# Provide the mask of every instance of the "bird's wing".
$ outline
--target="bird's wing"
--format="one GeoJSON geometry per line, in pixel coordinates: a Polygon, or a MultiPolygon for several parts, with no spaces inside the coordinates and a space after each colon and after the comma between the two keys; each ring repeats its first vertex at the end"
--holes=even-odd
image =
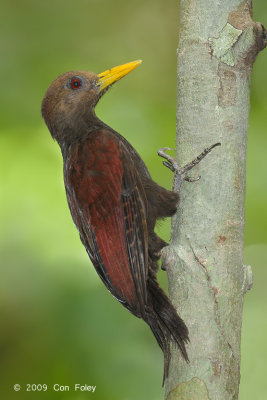
{"type": "Polygon", "coordinates": [[[106,130],[95,133],[82,143],[73,146],[65,163],[65,183],[69,205],[75,224],[79,230],[82,241],[98,273],[112,294],[126,307],[137,316],[144,316],[147,300],[147,290],[146,285],[148,269],[148,262],[146,214],[145,194],[140,180],[130,155],[124,143],[110,132],[106,130]]]}

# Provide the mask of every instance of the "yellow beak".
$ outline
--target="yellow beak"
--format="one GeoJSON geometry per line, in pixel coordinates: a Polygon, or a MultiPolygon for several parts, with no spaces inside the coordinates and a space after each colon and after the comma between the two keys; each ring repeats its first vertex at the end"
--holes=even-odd
{"type": "Polygon", "coordinates": [[[99,82],[100,92],[110,85],[117,81],[126,75],[142,63],[142,60],[138,60],[131,62],[118,66],[115,67],[98,74],[99,82]]]}

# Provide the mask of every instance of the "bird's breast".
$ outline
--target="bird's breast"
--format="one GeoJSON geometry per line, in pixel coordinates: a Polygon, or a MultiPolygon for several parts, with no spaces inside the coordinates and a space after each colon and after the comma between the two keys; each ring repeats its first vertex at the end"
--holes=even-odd
{"type": "Polygon", "coordinates": [[[93,208],[95,212],[104,216],[112,210],[120,200],[122,189],[123,166],[120,158],[120,154],[118,144],[115,138],[110,135],[100,133],[96,133],[83,142],[73,145],[70,151],[65,168],[65,179],[67,184],[74,192],[78,202],[82,208],[93,208]]]}

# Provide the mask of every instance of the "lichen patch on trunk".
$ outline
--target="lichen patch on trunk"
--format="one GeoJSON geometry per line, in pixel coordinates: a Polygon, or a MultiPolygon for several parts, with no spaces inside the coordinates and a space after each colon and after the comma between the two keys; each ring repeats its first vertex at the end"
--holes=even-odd
{"type": "Polygon", "coordinates": [[[234,66],[235,62],[234,61],[234,57],[232,52],[232,48],[242,33],[242,30],[236,28],[229,23],[227,23],[219,34],[218,38],[214,38],[210,37],[209,39],[209,43],[212,50],[213,55],[218,58],[224,63],[230,66],[234,66]]]}
{"type": "Polygon", "coordinates": [[[204,381],[196,377],[195,377],[190,380],[191,381],[183,382],[181,383],[174,388],[169,394],[166,400],[210,400],[210,398],[208,392],[207,387],[204,381]]]}

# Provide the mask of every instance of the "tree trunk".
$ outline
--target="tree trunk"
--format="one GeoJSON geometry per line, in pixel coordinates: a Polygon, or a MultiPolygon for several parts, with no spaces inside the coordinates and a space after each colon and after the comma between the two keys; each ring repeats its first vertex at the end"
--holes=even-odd
{"type": "Polygon", "coordinates": [[[249,112],[249,90],[252,67],[258,52],[266,46],[266,31],[260,23],[252,22],[252,1],[224,0],[180,0],[180,35],[178,51],[178,87],[176,157],[179,163],[183,165],[195,158],[203,149],[217,142],[221,142],[221,147],[217,147],[191,172],[191,176],[201,175],[201,179],[194,183],[184,182],[181,187],[179,209],[172,221],[171,245],[164,251],[163,260],[168,273],[170,298],[189,328],[190,343],[187,347],[190,363],[184,362],[177,348],[173,346],[169,374],[165,387],[167,400],[228,400],[237,399],[240,377],[240,344],[243,297],[252,284],[252,273],[250,267],[243,265],[243,244],[247,133],[249,112]]]}

